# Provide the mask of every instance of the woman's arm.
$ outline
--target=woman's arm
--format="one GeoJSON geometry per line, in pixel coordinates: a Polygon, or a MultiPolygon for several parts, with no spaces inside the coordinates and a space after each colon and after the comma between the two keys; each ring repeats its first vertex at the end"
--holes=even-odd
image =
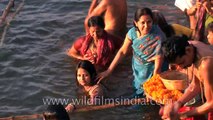
{"type": "Polygon", "coordinates": [[[106,71],[103,72],[98,75],[98,78],[101,80],[110,75],[113,71],[117,65],[118,64],[119,64],[121,60],[125,57],[129,50],[132,50],[130,49],[132,42],[128,37],[127,35],[122,46],[117,53],[115,57],[111,63],[109,67],[106,71]]]}
{"type": "Polygon", "coordinates": [[[74,46],[73,44],[71,48],[67,50],[67,55],[74,58],[81,60],[84,60],[83,57],[78,50],[76,50],[74,46]]]}
{"type": "Polygon", "coordinates": [[[163,62],[163,56],[161,55],[159,56],[157,56],[154,62],[155,62],[155,65],[153,73],[155,76],[155,74],[159,74],[161,71],[162,66],[163,62]]]}
{"type": "Polygon", "coordinates": [[[132,43],[130,39],[127,37],[129,36],[127,36],[124,41],[123,45],[122,46],[117,53],[115,57],[110,65],[108,69],[109,70],[112,72],[117,65],[118,64],[119,64],[121,60],[125,57],[128,52],[128,50],[129,50],[132,43]]]}

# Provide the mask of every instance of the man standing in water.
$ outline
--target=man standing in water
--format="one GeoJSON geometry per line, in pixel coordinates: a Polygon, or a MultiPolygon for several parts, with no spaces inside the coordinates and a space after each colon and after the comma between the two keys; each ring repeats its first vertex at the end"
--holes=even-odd
{"type": "Polygon", "coordinates": [[[160,114],[161,114],[163,119],[171,120],[175,120],[181,118],[185,118],[197,115],[205,114],[209,113],[208,118],[208,120],[213,120],[213,73],[212,75],[213,67],[213,50],[210,45],[207,45],[198,41],[188,41],[188,37],[187,39],[186,36],[179,37],[181,36],[174,36],[166,40],[162,45],[162,49],[165,59],[166,60],[170,63],[172,63],[181,67],[182,68],[187,68],[188,73],[187,71],[189,77],[188,78],[192,80],[191,84],[189,86],[182,97],[177,101],[173,103],[165,105],[165,107],[161,109],[160,114]],[[206,101],[200,106],[188,111],[180,113],[178,113],[178,111],[183,105],[194,97],[199,93],[204,94],[206,101]]]}
{"type": "Polygon", "coordinates": [[[105,24],[105,30],[109,33],[118,37],[125,38],[126,33],[127,29],[126,30],[127,14],[127,5],[126,0],[92,0],[92,2],[89,9],[88,14],[84,22],[85,28],[86,33],[89,33],[88,25],[88,19],[92,16],[101,16],[104,18],[105,24]]]}

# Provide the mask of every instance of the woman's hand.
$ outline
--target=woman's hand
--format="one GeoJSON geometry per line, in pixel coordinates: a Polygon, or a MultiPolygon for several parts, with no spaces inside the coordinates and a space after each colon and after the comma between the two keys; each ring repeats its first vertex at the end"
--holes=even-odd
{"type": "Polygon", "coordinates": [[[93,64],[95,64],[95,59],[93,55],[91,54],[85,54],[83,57],[84,60],[88,60],[89,61],[93,64]]]}
{"type": "Polygon", "coordinates": [[[71,54],[70,49],[67,49],[66,52],[67,55],[70,56],[71,56],[71,54]]]}
{"type": "Polygon", "coordinates": [[[66,109],[67,112],[70,113],[74,111],[75,110],[75,106],[74,105],[70,103],[70,104],[67,105],[65,109],[66,109]]]}
{"type": "Polygon", "coordinates": [[[96,83],[98,84],[105,78],[109,76],[111,73],[111,72],[108,68],[106,71],[102,72],[101,73],[97,75],[97,79],[100,80],[96,83]]]}

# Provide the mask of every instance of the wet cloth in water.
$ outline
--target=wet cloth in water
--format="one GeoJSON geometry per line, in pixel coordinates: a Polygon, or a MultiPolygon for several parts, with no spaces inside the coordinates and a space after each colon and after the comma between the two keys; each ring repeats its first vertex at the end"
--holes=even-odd
{"type": "Polygon", "coordinates": [[[137,29],[137,28],[134,27],[129,30],[127,34],[130,39],[132,42],[133,53],[132,62],[133,75],[134,75],[133,85],[136,90],[136,94],[140,94],[143,93],[143,89],[141,88],[141,84],[142,84],[153,75],[154,65],[154,61],[148,62],[148,60],[152,59],[155,57],[159,56],[161,53],[161,44],[164,39],[165,41],[165,36],[158,26],[154,25],[153,24],[151,31],[146,35],[140,38],[138,38],[136,33],[137,29]]]}

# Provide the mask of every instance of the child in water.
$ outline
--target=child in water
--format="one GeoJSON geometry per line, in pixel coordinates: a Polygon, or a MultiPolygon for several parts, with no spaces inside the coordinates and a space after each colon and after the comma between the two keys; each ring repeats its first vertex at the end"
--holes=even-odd
{"type": "MultiPolygon", "coordinates": [[[[77,84],[88,94],[90,99],[89,100],[90,104],[96,104],[96,99],[104,95],[104,91],[103,88],[104,88],[101,84],[97,84],[98,80],[96,78],[96,74],[97,76],[96,70],[94,66],[91,62],[86,60],[81,60],[77,66],[76,71],[76,76],[77,84]]],[[[71,104],[68,104],[66,108],[67,112],[72,112],[75,108],[76,110],[76,106],[70,103],[71,104]]]]}

